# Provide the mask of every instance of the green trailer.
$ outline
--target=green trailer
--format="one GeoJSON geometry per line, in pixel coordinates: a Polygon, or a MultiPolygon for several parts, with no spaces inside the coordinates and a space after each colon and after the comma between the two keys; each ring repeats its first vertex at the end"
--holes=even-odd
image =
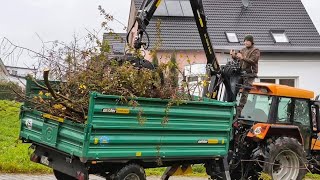
{"type": "MultiPolygon", "coordinates": [[[[32,143],[33,152],[30,158],[34,162],[43,164],[53,169],[57,179],[89,179],[89,174],[95,174],[106,177],[106,179],[145,179],[144,168],[171,167],[163,178],[167,179],[177,167],[193,164],[205,164],[209,175],[215,177],[212,173],[214,168],[221,168],[223,172],[227,171],[226,164],[226,157],[228,152],[231,135],[234,109],[234,103],[229,103],[212,100],[185,102],[179,105],[174,105],[169,108],[169,112],[166,111],[169,100],[150,98],[135,98],[140,106],[134,107],[122,102],[120,96],[103,95],[93,91],[90,95],[88,117],[86,123],[83,124],[35,110],[26,101],[21,108],[20,119],[21,123],[20,138],[26,143],[32,143]]],[[[27,81],[26,95],[31,97],[38,93],[39,89],[32,81],[27,81]]]]}

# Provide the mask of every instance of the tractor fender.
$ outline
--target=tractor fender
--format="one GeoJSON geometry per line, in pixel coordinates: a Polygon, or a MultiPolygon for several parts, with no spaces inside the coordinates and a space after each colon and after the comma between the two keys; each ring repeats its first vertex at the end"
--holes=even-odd
{"type": "Polygon", "coordinates": [[[247,137],[251,138],[255,141],[258,142],[263,140],[269,137],[282,137],[280,136],[292,137],[296,139],[302,144],[304,144],[303,140],[299,127],[294,125],[276,124],[258,123],[254,125],[253,125],[250,130],[247,134],[247,137]]]}

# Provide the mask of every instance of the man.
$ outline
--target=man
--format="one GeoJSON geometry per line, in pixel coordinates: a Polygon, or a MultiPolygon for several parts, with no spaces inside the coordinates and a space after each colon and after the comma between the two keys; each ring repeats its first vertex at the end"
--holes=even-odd
{"type": "Polygon", "coordinates": [[[241,70],[244,72],[244,76],[241,79],[239,83],[243,85],[243,89],[239,104],[237,107],[236,116],[236,120],[241,114],[241,112],[243,108],[247,101],[248,95],[253,82],[254,82],[255,77],[257,77],[258,69],[258,63],[260,56],[260,50],[254,47],[254,43],[253,36],[251,35],[247,35],[244,39],[244,43],[245,47],[240,52],[236,54],[234,50],[230,50],[230,54],[234,60],[240,61],[241,70]]]}

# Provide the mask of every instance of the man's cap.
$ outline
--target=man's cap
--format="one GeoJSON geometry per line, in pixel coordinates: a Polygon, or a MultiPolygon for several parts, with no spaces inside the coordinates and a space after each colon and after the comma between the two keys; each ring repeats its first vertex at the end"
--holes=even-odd
{"type": "Polygon", "coordinates": [[[246,40],[252,42],[250,43],[254,44],[254,39],[252,35],[246,35],[244,39],[244,42],[246,40]]]}

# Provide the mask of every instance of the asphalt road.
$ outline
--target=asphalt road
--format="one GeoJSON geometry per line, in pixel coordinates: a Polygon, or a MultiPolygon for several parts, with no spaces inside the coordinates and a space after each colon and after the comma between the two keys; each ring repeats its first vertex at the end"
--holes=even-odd
{"type": "MultiPolygon", "coordinates": [[[[17,174],[0,174],[0,180],[56,180],[54,176],[55,175],[35,175],[17,174]]],[[[208,180],[208,178],[189,177],[181,177],[177,176],[179,177],[171,177],[170,180],[208,180]]],[[[103,178],[91,175],[90,176],[90,180],[104,180],[103,178]]],[[[147,180],[159,180],[160,178],[161,177],[152,176],[150,177],[148,177],[147,180]]]]}

